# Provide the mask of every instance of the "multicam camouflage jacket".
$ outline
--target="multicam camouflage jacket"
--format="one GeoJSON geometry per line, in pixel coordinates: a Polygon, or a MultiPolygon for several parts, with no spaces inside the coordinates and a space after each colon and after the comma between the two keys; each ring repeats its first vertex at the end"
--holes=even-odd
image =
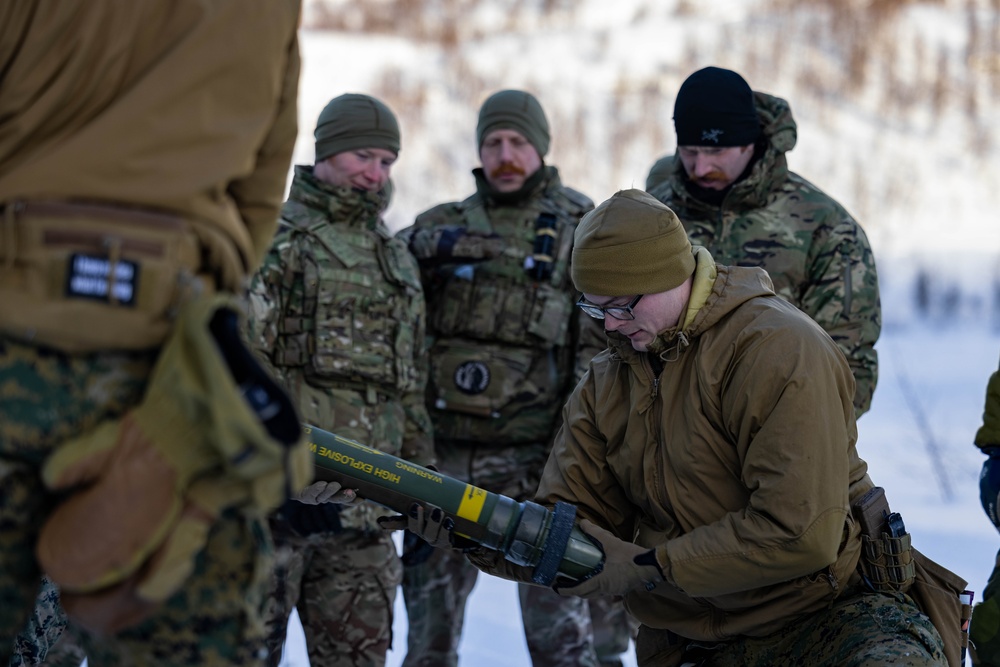
{"type": "Polygon", "coordinates": [[[419,215],[413,226],[400,232],[419,261],[427,300],[430,362],[428,401],[437,439],[502,446],[550,442],[563,404],[578,376],[594,354],[607,345],[603,330],[592,322],[583,324],[574,305],[577,295],[568,271],[574,235],[579,219],[594,206],[590,198],[562,185],[556,168],[544,165],[518,198],[494,194],[480,169],[474,170],[478,192],[461,202],[444,203],[419,215]]]}
{"type": "Polygon", "coordinates": [[[826,330],[846,355],[856,381],[854,404],[857,417],[868,410],[877,381],[878,363],[874,346],[881,331],[881,312],[875,260],[864,230],[841,205],[809,182],[788,169],[785,155],[796,143],[796,126],[787,101],[756,91],[755,99],[766,142],[765,149],[746,177],[736,183],[717,206],[696,199],[687,188],[688,180],[678,156],[668,156],[656,162],[647,179],[647,191],[675,211],[687,230],[692,243],[707,247],[720,265],[760,266],[770,274],[776,293],[805,312],[826,330]]]}
{"type": "Polygon", "coordinates": [[[417,263],[402,242],[394,240],[380,217],[389,200],[385,192],[374,194],[333,187],[314,178],[311,168],[297,165],[288,202],[283,207],[279,231],[250,287],[249,340],[297,401],[303,419],[315,425],[422,464],[433,463],[431,427],[423,399],[426,382],[425,308],[417,263]]]}

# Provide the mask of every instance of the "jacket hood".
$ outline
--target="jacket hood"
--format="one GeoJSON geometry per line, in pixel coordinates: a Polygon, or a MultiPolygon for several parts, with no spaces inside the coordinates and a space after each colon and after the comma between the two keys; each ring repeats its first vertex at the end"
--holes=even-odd
{"type": "Polygon", "coordinates": [[[789,103],[784,99],[761,92],[755,91],[754,96],[758,117],[762,127],[764,137],[768,145],[768,150],[781,155],[792,150],[797,143],[797,126],[792,116],[789,103]]]}
{"type": "MultiPolygon", "coordinates": [[[[787,178],[788,170],[785,154],[793,148],[797,141],[797,125],[793,118],[789,103],[784,99],[764,93],[755,91],[754,96],[758,117],[763,131],[761,155],[752,166],[748,175],[734,184],[722,203],[727,208],[746,210],[764,206],[771,190],[787,178]]],[[[675,153],[657,163],[652,170],[664,175],[665,182],[660,185],[650,185],[652,194],[663,201],[662,188],[669,187],[674,193],[673,198],[694,209],[714,209],[718,207],[701,202],[690,193],[686,185],[688,180],[679,156],[675,153]]]]}
{"type": "Polygon", "coordinates": [[[383,189],[377,192],[367,192],[345,187],[334,186],[317,178],[310,166],[296,165],[290,191],[290,200],[321,212],[332,221],[372,229],[378,227],[381,222],[381,215],[389,205],[392,192],[392,185],[390,180],[383,189]]]}

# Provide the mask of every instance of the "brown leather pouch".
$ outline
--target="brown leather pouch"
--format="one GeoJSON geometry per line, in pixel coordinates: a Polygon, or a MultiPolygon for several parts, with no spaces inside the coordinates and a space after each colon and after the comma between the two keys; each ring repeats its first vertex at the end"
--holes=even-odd
{"type": "Polygon", "coordinates": [[[964,650],[968,645],[967,622],[963,617],[969,613],[968,605],[963,605],[960,595],[965,591],[967,582],[957,575],[914,549],[913,553],[916,572],[914,584],[909,590],[909,594],[924,613],[929,617],[944,641],[945,653],[950,667],[961,667],[964,663],[964,650]]]}
{"type": "Polygon", "coordinates": [[[70,352],[86,352],[101,349],[143,349],[157,346],[165,339],[184,289],[204,289],[214,285],[197,279],[202,253],[198,238],[184,218],[164,212],[87,202],[34,200],[7,202],[0,216],[0,329],[16,337],[70,352]]]}

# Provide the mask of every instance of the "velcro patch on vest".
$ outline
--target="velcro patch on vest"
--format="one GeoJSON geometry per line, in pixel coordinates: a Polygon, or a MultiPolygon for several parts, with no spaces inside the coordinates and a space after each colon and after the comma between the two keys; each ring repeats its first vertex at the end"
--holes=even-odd
{"type": "Polygon", "coordinates": [[[120,259],[114,263],[106,257],[78,253],[69,255],[67,268],[66,293],[67,298],[82,298],[114,303],[126,306],[135,306],[138,287],[139,267],[136,262],[120,259]],[[112,265],[114,273],[112,277],[112,265]]]}
{"type": "Polygon", "coordinates": [[[480,361],[466,361],[457,366],[454,373],[454,382],[456,387],[463,393],[469,395],[475,395],[483,393],[490,384],[491,374],[489,367],[484,363],[480,361]]]}

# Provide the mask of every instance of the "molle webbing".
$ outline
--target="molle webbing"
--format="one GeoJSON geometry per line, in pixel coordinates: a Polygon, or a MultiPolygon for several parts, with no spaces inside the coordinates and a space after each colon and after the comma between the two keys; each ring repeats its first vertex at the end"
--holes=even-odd
{"type": "Polygon", "coordinates": [[[308,382],[317,387],[342,387],[362,392],[369,402],[377,402],[380,395],[396,398],[415,386],[413,322],[416,317],[414,307],[419,289],[416,264],[401,243],[387,238],[377,228],[369,230],[351,224],[319,221],[308,224],[285,218],[285,226],[297,238],[294,242],[304,260],[298,273],[287,276],[283,289],[287,294],[279,321],[279,336],[271,359],[276,366],[303,368],[308,382]],[[402,277],[406,270],[395,265],[405,260],[413,264],[410,284],[402,277]],[[393,242],[399,246],[401,254],[391,252],[393,242]]]}

